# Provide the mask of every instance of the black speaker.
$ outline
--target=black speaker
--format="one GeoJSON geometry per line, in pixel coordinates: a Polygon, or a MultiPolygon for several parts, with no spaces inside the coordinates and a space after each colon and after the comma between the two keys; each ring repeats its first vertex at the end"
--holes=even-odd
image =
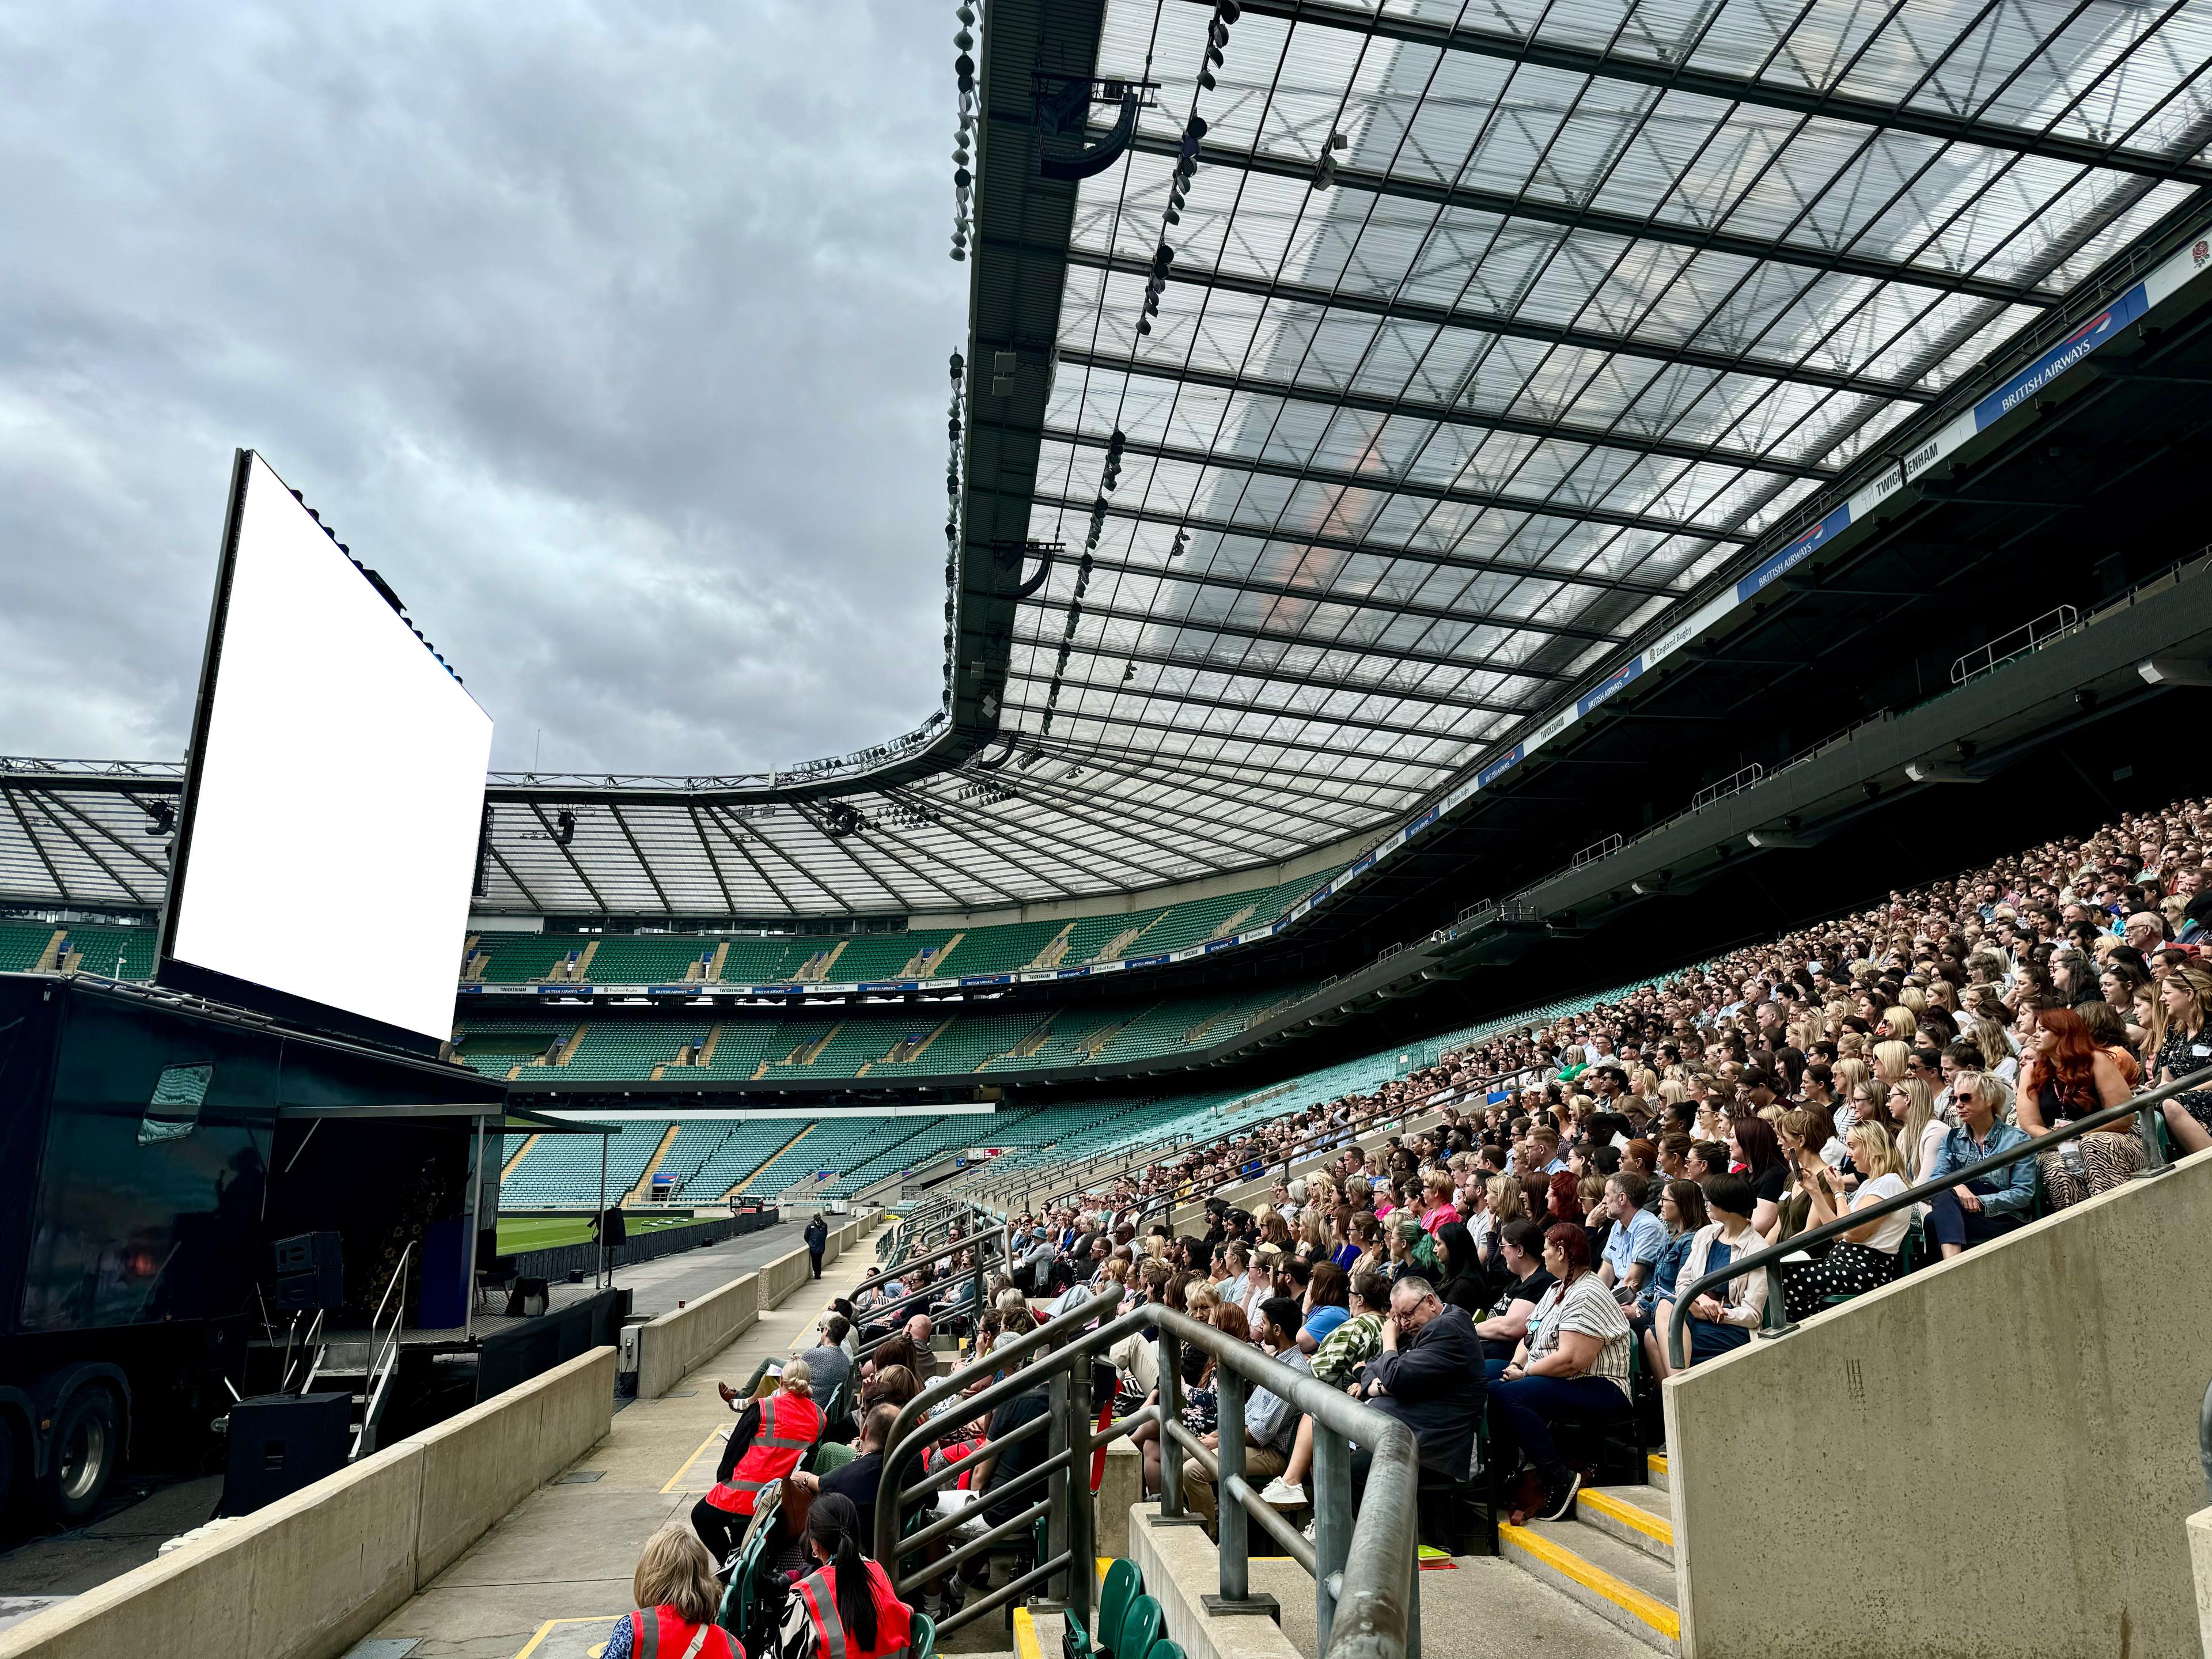
{"type": "Polygon", "coordinates": [[[277,1311],[292,1312],[337,1309],[343,1304],[341,1237],[336,1231],[320,1231],[280,1239],[272,1245],[275,1275],[271,1304],[277,1311]]]}
{"type": "Polygon", "coordinates": [[[233,1405],[228,1416],[226,1477],[221,1514],[227,1516],[248,1515],[345,1467],[351,1433],[351,1395],[344,1390],[299,1395],[280,1395],[249,1397],[233,1405]]]}

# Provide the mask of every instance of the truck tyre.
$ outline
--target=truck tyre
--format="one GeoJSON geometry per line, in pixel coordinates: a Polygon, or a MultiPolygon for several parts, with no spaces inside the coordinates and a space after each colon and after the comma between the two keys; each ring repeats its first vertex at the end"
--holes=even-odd
{"type": "Polygon", "coordinates": [[[40,1483],[41,1501],[50,1518],[64,1525],[79,1525],[96,1510],[119,1464],[122,1450],[119,1416],[115,1397],[108,1389],[95,1385],[80,1389],[68,1399],[57,1419],[46,1472],[40,1483]]]}

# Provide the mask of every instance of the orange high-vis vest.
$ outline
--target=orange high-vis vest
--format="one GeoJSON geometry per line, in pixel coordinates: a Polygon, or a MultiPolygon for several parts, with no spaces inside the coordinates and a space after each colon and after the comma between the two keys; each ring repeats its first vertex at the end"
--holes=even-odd
{"type": "Polygon", "coordinates": [[[742,1515],[752,1515],[762,1492],[793,1472],[818,1438],[823,1424],[821,1412],[810,1399],[781,1391],[762,1402],[760,1430],[726,1481],[717,1484],[705,1500],[715,1509],[742,1515]]]}
{"type": "Polygon", "coordinates": [[[745,1659],[744,1648],[725,1630],[715,1625],[695,1626],[684,1620],[673,1608],[663,1604],[649,1610],[634,1610],[625,1616],[630,1624],[632,1659],[745,1659]]]}
{"type": "Polygon", "coordinates": [[[817,1637],[818,1659],[878,1659],[904,1651],[911,1638],[912,1610],[897,1599],[887,1573],[875,1560],[864,1559],[877,1617],[877,1639],[873,1646],[864,1648],[848,1638],[842,1625],[836,1603],[834,1569],[824,1567],[801,1581],[797,1589],[817,1637]]]}

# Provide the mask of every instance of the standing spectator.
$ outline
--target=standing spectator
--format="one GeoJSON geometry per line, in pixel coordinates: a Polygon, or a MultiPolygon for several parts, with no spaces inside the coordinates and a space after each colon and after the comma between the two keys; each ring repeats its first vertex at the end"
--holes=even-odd
{"type": "Polygon", "coordinates": [[[825,1218],[818,1211],[809,1221],[803,1231],[803,1237],[810,1256],[812,1279],[818,1280],[822,1276],[823,1257],[829,1233],[825,1218]]]}

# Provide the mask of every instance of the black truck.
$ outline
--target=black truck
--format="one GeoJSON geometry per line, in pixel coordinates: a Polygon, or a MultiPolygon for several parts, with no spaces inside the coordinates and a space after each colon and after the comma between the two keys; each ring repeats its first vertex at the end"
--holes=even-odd
{"type": "Polygon", "coordinates": [[[399,1284],[410,1324],[467,1324],[471,1267],[494,1218],[504,1088],[459,1066],[286,1028],[272,1019],[170,992],[76,977],[0,974],[0,1504],[35,1504],[65,1525],[90,1515],[119,1469],[177,1470],[205,1463],[216,1426],[238,1397],[283,1386],[301,1317],[296,1281],[284,1295],[273,1246],[301,1235],[338,1234],[341,1265],[325,1279],[320,1309],[331,1328],[368,1327],[380,1302],[399,1284]]]}

